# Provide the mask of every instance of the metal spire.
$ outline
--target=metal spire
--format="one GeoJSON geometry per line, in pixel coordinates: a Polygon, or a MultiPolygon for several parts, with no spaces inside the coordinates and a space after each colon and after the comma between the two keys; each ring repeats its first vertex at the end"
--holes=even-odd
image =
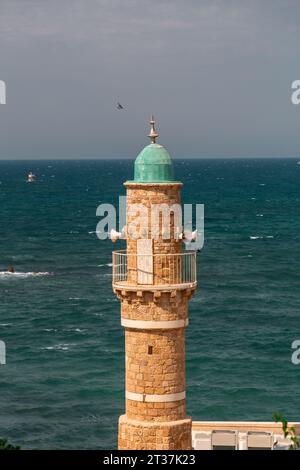
{"type": "Polygon", "coordinates": [[[156,130],[155,127],[155,123],[154,116],[151,116],[150,124],[151,128],[150,130],[150,134],[148,135],[151,141],[151,144],[155,144],[156,143],[156,139],[159,135],[156,130]]]}

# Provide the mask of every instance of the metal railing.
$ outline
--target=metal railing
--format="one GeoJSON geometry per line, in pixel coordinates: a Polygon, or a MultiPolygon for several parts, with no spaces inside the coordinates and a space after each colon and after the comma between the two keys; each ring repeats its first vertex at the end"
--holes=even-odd
{"type": "Polygon", "coordinates": [[[113,284],[130,285],[155,285],[153,286],[168,285],[196,284],[197,280],[196,259],[196,251],[187,251],[182,253],[172,254],[129,254],[124,250],[113,252],[113,284]]]}

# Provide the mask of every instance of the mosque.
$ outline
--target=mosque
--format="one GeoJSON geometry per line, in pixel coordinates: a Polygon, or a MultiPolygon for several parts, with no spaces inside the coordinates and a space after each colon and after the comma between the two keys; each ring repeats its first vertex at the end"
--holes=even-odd
{"type": "MultiPolygon", "coordinates": [[[[197,269],[196,251],[184,250],[185,228],[179,225],[172,208],[181,204],[181,182],[175,179],[172,160],[166,149],[156,142],[158,135],[153,117],[150,119],[150,144],[141,151],[134,163],[134,179],[124,183],[126,190],[126,227],[114,238],[126,238],[126,251],[113,251],[113,289],[121,303],[121,324],[125,331],[125,401],[126,405],[125,414],[119,418],[118,449],[123,450],[259,449],[288,448],[290,443],[282,437],[280,424],[259,422],[207,422],[193,420],[186,413],[185,334],[189,322],[188,313],[188,304],[197,287],[197,269]],[[170,207],[170,217],[158,217],[154,222],[151,216],[153,206],[170,207]],[[139,211],[139,221],[137,225],[137,207],[139,211]]],[[[300,435],[300,424],[294,423],[300,435]]]]}

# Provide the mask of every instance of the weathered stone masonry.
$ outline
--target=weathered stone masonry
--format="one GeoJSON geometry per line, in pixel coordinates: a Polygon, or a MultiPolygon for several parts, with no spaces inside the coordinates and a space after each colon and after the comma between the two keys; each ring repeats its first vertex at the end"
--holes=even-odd
{"type": "MultiPolygon", "coordinates": [[[[118,447],[123,450],[138,449],[161,450],[174,449],[191,449],[191,419],[186,416],[185,349],[185,329],[188,324],[188,301],[196,288],[182,283],[180,277],[180,257],[167,256],[182,253],[182,241],[174,236],[174,219],[170,218],[170,237],[164,240],[161,235],[165,227],[159,221],[157,229],[160,236],[151,242],[153,258],[152,273],[146,284],[142,284],[138,274],[138,240],[127,237],[127,280],[122,285],[114,284],[114,290],[121,302],[121,322],[125,330],[126,377],[125,385],[126,403],[126,412],[119,420],[119,432],[118,447]]],[[[151,205],[156,204],[165,204],[169,206],[180,203],[180,195],[181,183],[173,182],[125,182],[127,192],[126,224],[127,232],[136,214],[131,204],[143,204],[149,209],[148,214],[151,214],[151,205]]],[[[146,219],[140,218],[140,238],[151,240],[151,221],[149,215],[146,219]]],[[[148,147],[158,146],[154,142],[148,147]]]]}

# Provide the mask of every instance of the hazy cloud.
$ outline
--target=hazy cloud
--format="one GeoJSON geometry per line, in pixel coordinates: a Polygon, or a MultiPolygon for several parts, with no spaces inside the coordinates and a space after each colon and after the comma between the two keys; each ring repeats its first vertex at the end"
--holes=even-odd
{"type": "Polygon", "coordinates": [[[150,113],[156,114],[162,141],[175,156],[293,156],[299,153],[298,133],[300,118],[300,108],[290,105],[291,82],[300,78],[298,67],[298,52],[300,3],[292,0],[151,0],[2,0],[0,6],[0,79],[7,83],[7,104],[0,107],[1,158],[74,158],[134,157],[146,142],[147,124],[150,113]],[[125,104],[125,111],[115,110],[117,100],[125,104]]]}

